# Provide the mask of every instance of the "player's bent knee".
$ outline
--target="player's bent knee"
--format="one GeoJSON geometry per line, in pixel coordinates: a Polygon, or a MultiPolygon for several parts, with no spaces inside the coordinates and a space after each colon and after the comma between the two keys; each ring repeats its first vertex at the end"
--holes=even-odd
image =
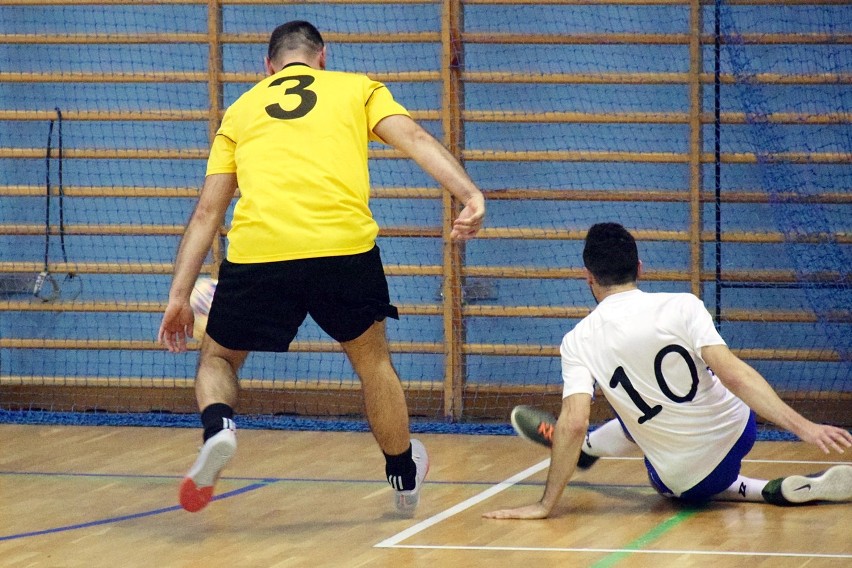
{"type": "Polygon", "coordinates": [[[201,351],[199,358],[199,368],[208,365],[215,365],[215,361],[219,360],[224,361],[230,365],[234,371],[238,370],[247,357],[248,352],[229,349],[221,345],[208,335],[205,335],[202,342],[201,351]]]}

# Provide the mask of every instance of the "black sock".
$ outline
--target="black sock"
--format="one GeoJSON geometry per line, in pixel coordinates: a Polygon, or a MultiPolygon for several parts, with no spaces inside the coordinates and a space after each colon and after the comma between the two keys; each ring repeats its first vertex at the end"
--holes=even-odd
{"type": "Polygon", "coordinates": [[[226,428],[233,429],[232,419],[234,415],[234,411],[229,405],[222,403],[215,403],[205,407],[201,414],[201,421],[204,428],[203,439],[206,443],[208,439],[226,428]]]}
{"type": "Polygon", "coordinates": [[[410,445],[407,450],[401,454],[397,455],[392,455],[384,454],[386,461],[386,474],[388,481],[395,490],[411,490],[415,488],[416,466],[412,458],[412,449],[410,445]]]}

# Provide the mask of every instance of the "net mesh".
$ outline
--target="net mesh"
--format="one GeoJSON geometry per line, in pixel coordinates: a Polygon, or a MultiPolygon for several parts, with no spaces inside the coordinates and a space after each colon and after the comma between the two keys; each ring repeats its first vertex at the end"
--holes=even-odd
{"type": "MultiPolygon", "coordinates": [[[[594,305],[580,271],[583,233],[595,221],[620,221],[638,237],[647,291],[694,292],[703,298],[731,347],[764,374],[787,399],[798,403],[834,401],[842,411],[829,419],[850,422],[850,184],[852,180],[850,11],[840,2],[583,2],[355,2],[266,4],[260,2],[110,3],[90,5],[58,1],[0,7],[0,410],[194,412],[191,389],[198,352],[170,355],[155,343],[177,244],[203,178],[210,137],[224,108],[261,77],[268,33],[275,25],[293,19],[308,19],[322,31],[329,46],[329,69],[369,74],[382,81],[423,126],[455,151],[489,199],[486,230],[466,246],[447,252],[441,235],[449,217],[439,186],[411,162],[377,145],[371,146],[372,209],[382,229],[379,241],[400,321],[389,321],[388,333],[413,416],[456,421],[504,420],[515,403],[558,405],[561,383],[558,347],[562,337],[594,305]]],[[[241,372],[244,413],[361,416],[358,380],[340,350],[309,319],[289,354],[252,354],[241,372]]],[[[203,272],[213,274],[226,243],[213,250],[203,272]]]]}

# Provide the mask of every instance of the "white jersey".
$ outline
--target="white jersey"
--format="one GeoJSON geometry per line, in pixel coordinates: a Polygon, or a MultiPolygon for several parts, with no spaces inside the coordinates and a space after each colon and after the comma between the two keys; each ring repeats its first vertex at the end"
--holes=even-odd
{"type": "Polygon", "coordinates": [[[646,293],[636,289],[607,297],[563,339],[561,350],[564,397],[579,393],[593,394],[595,380],[631,435],[659,475],[664,484],[678,496],[694,486],[712,472],[734,445],[744,430],[751,410],[736,397],[710,372],[700,356],[702,346],[726,344],[713,326],[712,317],[698,298],[688,293],[646,293]]]}

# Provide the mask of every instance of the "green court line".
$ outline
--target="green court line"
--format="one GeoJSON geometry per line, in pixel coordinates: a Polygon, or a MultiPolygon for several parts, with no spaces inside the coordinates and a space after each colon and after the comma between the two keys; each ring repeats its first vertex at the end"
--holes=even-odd
{"type": "Polygon", "coordinates": [[[690,508],[682,511],[659,524],[624,547],[625,550],[612,553],[591,565],[591,568],[610,568],[631,554],[630,550],[640,550],[672,529],[697,513],[699,509],[690,508]]]}

